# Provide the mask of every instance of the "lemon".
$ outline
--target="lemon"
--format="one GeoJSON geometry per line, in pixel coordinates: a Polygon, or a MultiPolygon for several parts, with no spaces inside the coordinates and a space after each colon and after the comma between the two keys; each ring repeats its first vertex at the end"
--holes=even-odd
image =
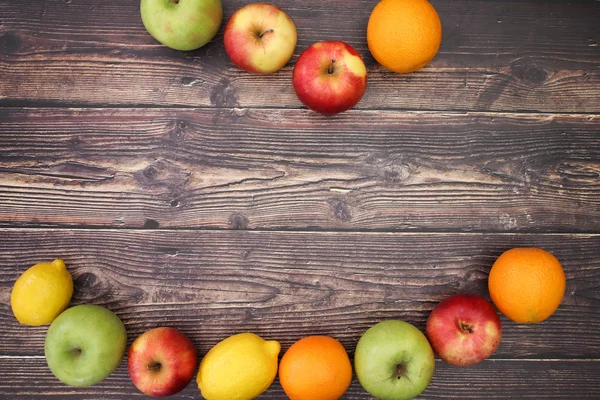
{"type": "Polygon", "coordinates": [[[228,337],[215,345],[201,361],[197,378],[197,383],[203,397],[207,400],[252,400],[269,388],[275,378],[278,367],[278,355],[280,351],[280,343],[273,340],[266,341],[258,335],[251,333],[242,333],[228,337]]]}
{"type": "Polygon", "coordinates": [[[38,326],[50,323],[63,311],[67,308],[73,293],[73,280],[65,265],[64,261],[59,258],[50,263],[41,263],[34,265],[28,269],[18,278],[13,287],[11,295],[11,308],[18,321],[22,324],[34,326],[38,326]]]}

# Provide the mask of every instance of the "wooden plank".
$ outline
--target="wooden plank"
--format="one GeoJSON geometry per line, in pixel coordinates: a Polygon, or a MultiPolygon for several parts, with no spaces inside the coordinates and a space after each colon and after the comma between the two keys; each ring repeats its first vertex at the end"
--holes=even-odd
{"type": "MultiPolygon", "coordinates": [[[[451,396],[456,396],[462,399],[504,399],[508,398],[531,399],[563,399],[567,398],[586,399],[597,399],[597,395],[600,391],[600,382],[597,378],[600,371],[600,362],[596,361],[561,360],[553,361],[519,360],[489,360],[468,369],[452,367],[438,360],[432,383],[418,399],[447,399],[451,396]]],[[[46,399],[127,399],[144,397],[133,385],[129,377],[124,363],[108,378],[95,386],[84,388],[69,387],[62,384],[50,374],[43,357],[37,358],[2,358],[3,373],[0,377],[0,396],[11,398],[46,399]]],[[[346,400],[357,399],[373,399],[362,388],[354,376],[351,386],[342,398],[346,400]]],[[[287,399],[277,379],[259,399],[287,399]]],[[[184,390],[170,398],[177,399],[185,399],[200,398],[196,384],[193,380],[184,390]]]]}
{"type": "Polygon", "coordinates": [[[448,296],[462,292],[477,293],[487,298],[487,274],[495,259],[504,251],[513,247],[542,247],[554,253],[562,263],[567,277],[567,290],[562,304],[552,317],[540,324],[518,325],[503,317],[503,340],[493,358],[502,359],[600,359],[600,261],[597,256],[600,235],[547,234],[433,234],[215,231],[0,229],[0,278],[0,356],[37,356],[42,350],[46,327],[34,328],[17,324],[8,305],[10,289],[21,272],[35,263],[60,257],[64,259],[75,280],[74,304],[89,303],[106,305],[123,319],[131,338],[154,326],[167,325],[178,327],[192,339],[202,353],[223,338],[237,332],[248,331],[279,340],[285,348],[302,336],[322,334],[336,336],[350,352],[365,329],[384,319],[401,318],[424,330],[427,317],[437,303],[448,296]]]}
{"type": "Polygon", "coordinates": [[[600,115],[401,112],[393,111],[352,111],[330,120],[302,110],[244,109],[7,109],[0,116],[0,226],[82,226],[166,228],[378,230],[411,231],[421,230],[598,232],[600,213],[600,115]]]}
{"type": "MultiPolygon", "coordinates": [[[[138,2],[80,0],[76,1],[33,0],[26,3],[7,1],[0,3],[0,105],[46,105],[50,104],[200,106],[229,107],[302,107],[291,87],[291,71],[297,56],[313,42],[325,39],[346,41],[355,47],[364,58],[369,71],[369,88],[358,108],[368,109],[387,108],[441,110],[583,112],[596,113],[600,111],[598,96],[600,85],[598,21],[600,17],[600,3],[593,1],[571,3],[503,1],[431,0],[441,16],[444,34],[440,53],[425,69],[407,76],[387,72],[376,63],[368,51],[365,32],[369,15],[375,2],[333,0],[325,2],[318,0],[302,1],[283,0],[276,3],[290,14],[298,26],[299,40],[292,62],[280,72],[269,76],[250,75],[236,68],[227,60],[222,43],[222,29],[211,43],[200,50],[186,53],[170,50],[158,44],[146,33],[139,16],[138,2]]],[[[225,20],[246,1],[233,0],[225,2],[225,20]]]]}

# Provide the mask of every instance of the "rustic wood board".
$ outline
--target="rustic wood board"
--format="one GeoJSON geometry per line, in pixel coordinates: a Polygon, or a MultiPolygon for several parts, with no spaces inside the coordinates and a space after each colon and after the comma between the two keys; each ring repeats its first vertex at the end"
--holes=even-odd
{"type": "MultiPolygon", "coordinates": [[[[376,109],[389,108],[435,110],[599,112],[600,71],[597,66],[600,55],[598,24],[600,20],[600,3],[595,1],[577,2],[576,6],[568,2],[431,0],[441,16],[443,28],[443,40],[440,52],[425,69],[409,75],[393,74],[378,66],[368,51],[365,32],[369,15],[377,1],[314,0],[304,1],[283,0],[275,2],[289,13],[297,25],[299,39],[293,61],[277,74],[266,76],[251,75],[237,69],[228,61],[222,46],[222,30],[210,44],[197,51],[183,53],[164,48],[145,32],[139,14],[139,1],[49,0],[34,0],[27,3],[4,1],[0,5],[0,104],[9,105],[113,104],[138,105],[237,107],[301,107],[291,87],[291,73],[294,60],[309,45],[320,40],[343,40],[355,47],[364,58],[369,70],[369,88],[358,108],[376,109]]],[[[247,0],[224,1],[225,20],[247,0]]]]}
{"type": "MultiPolygon", "coordinates": [[[[189,336],[202,356],[220,339],[245,329],[280,341],[284,350],[303,335],[324,334],[339,338],[351,356],[363,330],[386,318],[403,318],[423,330],[428,314],[441,299],[459,292],[475,292],[489,299],[486,278],[494,259],[509,247],[534,246],[551,250],[562,262],[568,278],[565,299],[553,317],[538,325],[518,325],[502,316],[503,341],[491,359],[465,370],[438,361],[433,382],[420,399],[597,399],[600,388],[600,7],[599,1],[431,0],[443,20],[443,40],[439,54],[425,69],[400,76],[382,69],[369,54],[365,37],[368,16],[377,0],[274,1],[293,17],[300,37],[291,63],[271,76],[250,75],[234,67],[224,54],[222,29],[211,43],[196,52],[177,52],[160,45],[146,33],[139,16],[139,1],[39,0],[0,2],[0,398],[79,399],[128,399],[141,396],[128,378],[124,361],[111,377],[92,388],[70,388],[55,380],[44,362],[43,347],[46,328],[18,325],[9,306],[10,290],[19,274],[34,263],[64,257],[77,287],[71,304],[94,303],[113,309],[124,321],[131,341],[141,332],[160,325],[176,326],[189,336]],[[370,86],[356,108],[333,118],[309,112],[296,98],[291,83],[292,68],[300,53],[314,41],[342,39],[358,49],[368,68],[370,86]]],[[[370,399],[355,379],[343,399],[370,399]]],[[[262,399],[286,398],[277,380],[262,399]]],[[[247,1],[226,0],[225,19],[247,1]]],[[[175,398],[200,398],[194,382],[175,398]]]]}
{"type": "Polygon", "coordinates": [[[332,119],[301,110],[246,109],[11,109],[0,118],[0,146],[3,150],[3,162],[0,166],[0,225],[39,226],[73,226],[252,229],[499,231],[522,231],[597,232],[600,212],[600,115],[401,112],[395,111],[352,111],[332,119]]]}

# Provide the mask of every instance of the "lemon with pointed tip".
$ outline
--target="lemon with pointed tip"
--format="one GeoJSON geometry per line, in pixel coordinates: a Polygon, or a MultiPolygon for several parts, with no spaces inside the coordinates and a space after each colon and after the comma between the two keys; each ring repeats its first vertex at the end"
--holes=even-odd
{"type": "Polygon", "coordinates": [[[274,340],[265,340],[254,333],[241,333],[229,337],[216,344],[205,356],[200,364],[197,381],[201,394],[206,400],[250,400],[257,397],[269,388],[275,378],[278,367],[278,355],[280,351],[280,343],[274,340]]]}
{"type": "Polygon", "coordinates": [[[69,305],[73,292],[73,280],[62,259],[57,259],[50,263],[46,262],[34,265],[28,269],[16,280],[11,293],[11,308],[18,321],[22,324],[33,326],[39,326],[50,323],[69,305]]]}

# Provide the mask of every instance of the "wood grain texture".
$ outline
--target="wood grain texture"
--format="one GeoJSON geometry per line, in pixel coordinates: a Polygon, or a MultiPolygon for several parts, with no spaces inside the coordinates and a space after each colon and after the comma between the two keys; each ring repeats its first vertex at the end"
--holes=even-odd
{"type": "Polygon", "coordinates": [[[0,280],[0,356],[40,356],[46,329],[21,326],[16,322],[8,305],[10,289],[21,272],[37,262],[63,258],[74,278],[75,290],[72,304],[90,303],[108,306],[122,318],[132,338],[153,327],[166,324],[179,328],[193,340],[200,352],[205,353],[219,340],[236,332],[250,331],[281,341],[284,348],[305,335],[322,334],[335,336],[351,353],[362,332],[382,319],[401,318],[424,330],[427,317],[438,302],[451,295],[462,292],[477,293],[487,298],[487,275],[495,259],[508,248],[530,246],[546,248],[554,253],[563,265],[567,278],[565,298],[556,313],[544,323],[533,325],[518,325],[503,318],[503,341],[493,357],[501,359],[600,359],[600,261],[597,256],[600,235],[520,234],[433,234],[218,231],[0,229],[0,280]]]}
{"type": "MultiPolygon", "coordinates": [[[[139,1],[50,0],[0,1],[0,399],[129,399],[142,397],[128,377],[124,361],[110,378],[91,388],[68,388],[52,376],[44,360],[43,345],[47,327],[19,326],[10,309],[10,291],[19,274],[35,263],[63,257],[76,282],[72,304],[92,303],[109,307],[125,322],[130,344],[137,335],[156,326],[174,326],[187,334],[202,356],[220,339],[247,330],[281,342],[283,351],[302,336],[321,334],[339,338],[351,357],[361,333],[381,320],[399,317],[423,330],[429,313],[443,298],[465,291],[488,297],[487,278],[492,263],[503,251],[515,247],[541,247],[555,253],[567,274],[567,289],[561,306],[546,322],[520,326],[502,316],[503,340],[491,359],[464,370],[438,361],[433,382],[421,399],[597,399],[600,392],[600,149],[600,1],[430,0],[441,16],[444,34],[440,52],[426,68],[405,76],[386,71],[370,56],[364,32],[375,0],[274,1],[291,15],[298,28],[299,41],[292,61],[277,74],[262,76],[245,73],[231,65],[223,49],[223,27],[212,42],[198,51],[178,52],[158,44],[144,29],[139,14],[139,1]],[[363,56],[369,72],[369,89],[354,111],[325,118],[303,108],[291,86],[292,69],[299,54],[313,42],[326,39],[347,41],[363,56]]],[[[343,399],[370,399],[355,379],[343,399]]],[[[286,398],[277,380],[261,399],[286,398]]],[[[201,398],[194,382],[173,399],[201,398]]],[[[247,1],[225,0],[225,20],[247,1]]]]}
{"type": "Polygon", "coordinates": [[[299,110],[247,109],[206,109],[184,110],[162,109],[6,109],[0,119],[0,226],[81,226],[169,228],[191,227],[229,229],[391,230],[526,231],[598,232],[600,213],[600,115],[401,112],[393,111],[355,111],[330,119],[299,110]]]}
{"type": "MultiPolygon", "coordinates": [[[[453,396],[463,399],[505,399],[509,398],[530,399],[597,399],[597,394],[600,390],[600,382],[597,378],[599,369],[597,361],[591,362],[571,360],[542,362],[527,360],[487,360],[474,368],[464,369],[452,367],[438,360],[434,377],[429,387],[419,398],[420,400],[435,399],[447,399],[453,396]],[[514,390],[514,396],[507,390],[514,390]]],[[[149,398],[137,391],[130,380],[124,363],[106,380],[92,387],[86,388],[74,388],[63,385],[49,373],[43,357],[35,358],[14,358],[2,359],[3,375],[11,380],[0,382],[0,395],[13,399],[97,399],[101,400],[116,399],[149,398]]],[[[372,399],[360,386],[355,376],[350,387],[341,400],[372,399]]],[[[259,399],[287,399],[277,379],[272,385],[259,399]]],[[[195,382],[191,382],[185,390],[169,398],[174,399],[201,399],[195,382]]]]}
{"type": "MultiPolygon", "coordinates": [[[[291,72],[297,56],[312,43],[321,40],[344,40],[356,48],[365,60],[369,73],[369,88],[358,108],[368,109],[391,108],[428,110],[529,111],[596,113],[600,112],[600,55],[598,23],[600,19],[600,3],[594,1],[568,2],[475,1],[431,0],[441,17],[443,28],[443,40],[438,56],[423,70],[407,75],[399,75],[386,71],[376,63],[368,51],[365,34],[369,14],[376,1],[276,1],[293,18],[298,28],[299,41],[292,61],[281,72],[267,76],[252,75],[235,68],[226,57],[223,47],[223,27],[211,43],[197,51],[181,52],[168,49],[154,41],[143,27],[139,13],[139,2],[76,0],[34,0],[27,3],[4,1],[0,5],[0,105],[46,105],[50,104],[200,106],[223,107],[302,107],[291,86],[291,72]]],[[[238,8],[247,2],[234,0],[225,2],[225,21],[238,8]]]]}

